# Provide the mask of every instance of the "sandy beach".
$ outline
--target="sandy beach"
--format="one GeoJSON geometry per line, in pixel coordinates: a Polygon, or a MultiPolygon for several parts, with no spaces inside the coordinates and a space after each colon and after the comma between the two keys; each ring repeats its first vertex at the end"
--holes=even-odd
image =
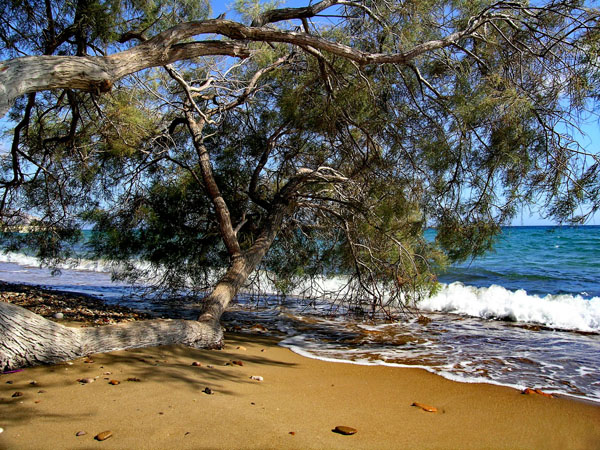
{"type": "MultiPolygon", "coordinates": [[[[565,398],[550,398],[537,394],[526,395],[515,389],[483,384],[468,384],[453,382],[422,370],[334,363],[305,358],[277,345],[277,339],[259,334],[228,333],[224,350],[196,350],[180,346],[139,349],[93,355],[60,365],[35,367],[0,376],[0,449],[205,449],[361,448],[368,449],[403,448],[557,448],[600,449],[600,405],[565,398]],[[331,431],[337,426],[347,426],[358,430],[354,435],[342,435],[331,431]],[[416,402],[434,407],[438,412],[428,412],[412,404],[416,402]],[[106,430],[112,436],[99,442],[95,437],[106,430]]],[[[81,322],[71,322],[70,326],[82,326],[81,322]]]]}

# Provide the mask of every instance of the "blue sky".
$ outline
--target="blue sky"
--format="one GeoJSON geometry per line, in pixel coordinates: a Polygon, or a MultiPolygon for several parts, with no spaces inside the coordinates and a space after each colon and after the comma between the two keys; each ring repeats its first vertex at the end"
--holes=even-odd
{"type": "MultiPolygon", "coordinates": [[[[580,143],[586,150],[592,153],[600,154],[600,124],[597,118],[588,120],[582,128],[586,136],[581,136],[580,143]]],[[[237,14],[234,10],[234,1],[223,0],[211,1],[212,9],[212,17],[216,17],[226,11],[226,18],[236,20],[237,14]]],[[[513,221],[513,225],[553,225],[552,221],[542,218],[535,212],[525,211],[513,221]]],[[[301,0],[278,1],[280,6],[291,7],[305,6],[309,2],[301,0]]],[[[0,118],[0,132],[10,128],[10,123],[4,118],[0,118]]],[[[600,225],[600,211],[595,216],[591,218],[588,224],[593,225],[600,225]]],[[[0,153],[7,151],[8,144],[0,138],[0,153]]]]}

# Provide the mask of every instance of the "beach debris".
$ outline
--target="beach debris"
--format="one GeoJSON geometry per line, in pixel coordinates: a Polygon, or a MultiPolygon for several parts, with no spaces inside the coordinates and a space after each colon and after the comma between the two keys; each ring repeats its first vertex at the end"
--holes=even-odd
{"type": "Polygon", "coordinates": [[[247,349],[246,347],[242,346],[238,346],[235,348],[242,351],[246,351],[247,349]]]}
{"type": "Polygon", "coordinates": [[[293,431],[289,431],[291,432],[287,433],[293,436],[297,433],[293,431]]]}
{"type": "Polygon", "coordinates": [[[60,312],[58,312],[53,315],[53,318],[60,320],[64,318],[64,314],[60,312]]]}
{"type": "Polygon", "coordinates": [[[417,319],[417,323],[418,323],[421,325],[426,325],[433,321],[432,320],[432,319],[428,317],[423,315],[419,315],[417,319]]]}
{"type": "Polygon", "coordinates": [[[120,381],[118,380],[113,379],[109,381],[109,384],[114,385],[119,385],[120,383],[120,381]]]}
{"type": "Polygon", "coordinates": [[[261,382],[265,379],[261,376],[254,375],[249,378],[256,381],[261,381],[261,382]]]}
{"type": "Polygon", "coordinates": [[[80,436],[86,435],[88,433],[85,431],[77,431],[75,435],[79,437],[80,436]]]}
{"type": "Polygon", "coordinates": [[[93,383],[95,380],[95,378],[87,377],[89,378],[83,378],[77,379],[77,381],[83,384],[93,383]]]}
{"type": "Polygon", "coordinates": [[[140,382],[141,380],[140,378],[134,377],[131,377],[127,378],[127,381],[130,382],[140,382]]]}
{"type": "Polygon", "coordinates": [[[113,436],[112,431],[108,430],[100,433],[95,436],[95,439],[99,441],[103,441],[113,436]]]}
{"type": "Polygon", "coordinates": [[[527,388],[521,391],[522,394],[530,395],[537,394],[543,396],[547,398],[554,398],[554,396],[539,389],[535,389],[527,388]]]}
{"type": "Polygon", "coordinates": [[[195,361],[190,365],[197,367],[203,366],[202,365],[199,361],[195,361]]]}
{"type": "Polygon", "coordinates": [[[414,406],[419,408],[427,412],[438,412],[438,410],[436,407],[424,404],[418,402],[414,402],[411,406],[414,406]]]}
{"type": "Polygon", "coordinates": [[[234,360],[230,362],[234,365],[240,366],[244,366],[244,365],[243,361],[239,360],[234,360]]]}
{"type": "Polygon", "coordinates": [[[1,433],[5,430],[3,428],[0,428],[0,433],[1,433]]]}
{"type": "Polygon", "coordinates": [[[257,323],[250,328],[252,331],[263,332],[268,332],[268,330],[264,325],[260,324],[257,323]]]}
{"type": "Polygon", "coordinates": [[[207,387],[205,387],[205,389],[201,392],[207,393],[205,394],[212,395],[214,393],[211,388],[207,387]]]}
{"type": "Polygon", "coordinates": [[[20,391],[17,391],[12,394],[12,397],[20,397],[24,395],[24,393],[20,391]]]}
{"type": "Polygon", "coordinates": [[[346,435],[351,435],[356,434],[358,430],[352,427],[346,426],[336,426],[332,431],[339,434],[346,435]]]}

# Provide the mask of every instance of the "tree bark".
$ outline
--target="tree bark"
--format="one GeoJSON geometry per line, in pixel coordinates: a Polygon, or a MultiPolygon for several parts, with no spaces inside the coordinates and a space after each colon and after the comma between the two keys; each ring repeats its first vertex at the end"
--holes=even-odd
{"type": "Polygon", "coordinates": [[[78,358],[91,354],[133,348],[164,345],[181,344],[196,348],[221,348],[223,344],[223,331],[218,321],[153,320],[98,327],[80,328],[67,327],[44,318],[22,307],[0,301],[0,371],[12,370],[17,368],[42,364],[53,364],[78,358]]]}
{"type": "MultiPolygon", "coordinates": [[[[205,55],[226,55],[247,58],[251,53],[245,43],[250,41],[286,43],[321,50],[363,64],[386,64],[391,63],[406,64],[423,54],[439,48],[447,47],[470,35],[489,19],[485,14],[472,21],[464,30],[452,33],[443,38],[422,43],[404,51],[392,53],[371,53],[362,51],[340,43],[306,33],[275,29],[263,26],[248,26],[228,20],[216,19],[181,23],[132,48],[107,56],[30,56],[8,60],[0,63],[0,118],[8,111],[17,97],[28,93],[59,88],[78,89],[95,92],[108,92],[113,83],[125,76],[150,67],[164,66],[173,62],[205,55]],[[184,42],[199,35],[215,33],[234,41],[216,41],[184,42]]],[[[282,17],[291,17],[295,14],[304,17],[313,13],[291,8],[266,21],[278,20],[282,17]]],[[[332,5],[337,2],[322,2],[321,6],[332,5]]]]}

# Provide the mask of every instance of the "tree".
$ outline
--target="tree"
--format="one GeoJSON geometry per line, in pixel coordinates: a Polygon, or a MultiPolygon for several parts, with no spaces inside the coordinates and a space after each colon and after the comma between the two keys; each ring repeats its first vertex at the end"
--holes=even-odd
{"type": "MultiPolygon", "coordinates": [[[[94,251],[126,266],[123,275],[133,278],[160,274],[159,285],[205,293],[203,311],[197,322],[172,322],[169,338],[200,346],[217,345],[222,338],[218,322],[225,308],[259,266],[277,277],[277,286],[284,292],[296,283],[318,276],[342,275],[349,281],[339,295],[355,310],[393,317],[396,310],[436,288],[435,272],[448,261],[470,258],[489,249],[502,224],[511,219],[520,205],[542,201],[556,220],[586,221],[573,213],[583,204],[590,213],[599,209],[599,154],[585,151],[573,137],[572,128],[597,111],[598,49],[598,11],[581,2],[557,1],[538,6],[515,2],[360,2],[325,0],[308,7],[248,11],[246,24],[218,18],[184,22],[175,14],[163,23],[164,12],[185,10],[181,1],[158,3],[157,10],[145,11],[134,2],[111,2],[112,11],[95,16],[109,3],[81,0],[55,35],[69,34],[61,44],[14,44],[15,38],[5,35],[6,49],[37,54],[8,60],[0,66],[0,88],[18,123],[4,167],[2,213],[7,230],[19,220],[18,210],[32,211],[41,218],[27,237],[48,261],[63,256],[83,220],[97,225],[94,251]],[[436,242],[427,242],[422,234],[429,225],[437,227],[436,242]],[[133,257],[149,262],[149,270],[129,265],[133,257]],[[219,40],[192,40],[206,34],[224,38],[219,40]],[[318,20],[334,15],[330,27],[318,20]]],[[[57,359],[4,353],[0,353],[1,367],[57,359]]],[[[0,306],[0,331],[7,343],[16,312],[0,306]]],[[[10,337],[21,348],[36,348],[26,336],[30,321],[10,337]]],[[[36,25],[49,30],[59,3],[47,2],[46,16],[36,25]]],[[[108,328],[93,335],[99,343],[120,331],[108,328]]],[[[158,343],[131,337],[122,347],[158,343]]],[[[78,343],[79,335],[64,345],[70,350],[86,348],[78,343]]],[[[23,11],[4,3],[11,15],[23,11]]],[[[106,349],[119,348],[111,337],[106,349]]]]}

